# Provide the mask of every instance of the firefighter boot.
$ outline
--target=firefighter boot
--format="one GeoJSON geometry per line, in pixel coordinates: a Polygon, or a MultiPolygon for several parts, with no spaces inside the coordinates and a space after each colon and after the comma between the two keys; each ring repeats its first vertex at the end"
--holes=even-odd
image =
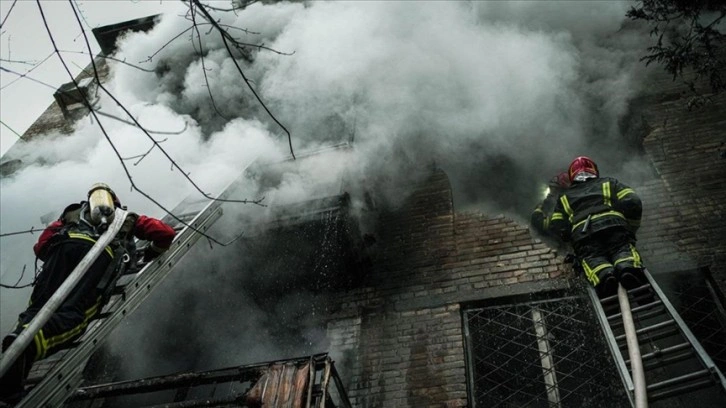
{"type": "Polygon", "coordinates": [[[613,273],[609,271],[604,274],[600,278],[599,284],[595,287],[599,298],[602,299],[613,295],[617,293],[618,286],[618,282],[613,273]]]}
{"type": "Polygon", "coordinates": [[[642,270],[634,268],[628,268],[622,270],[620,274],[619,280],[625,289],[630,290],[637,288],[645,284],[645,277],[642,270]]]}
{"type": "MultiPolygon", "coordinates": [[[[33,363],[36,352],[34,342],[27,348],[10,367],[3,377],[0,380],[0,401],[12,406],[20,401],[25,395],[25,381],[29,373],[33,363]]],[[[15,333],[7,336],[3,339],[2,346],[3,352],[8,349],[17,336],[15,333]]]]}
{"type": "MultiPolygon", "coordinates": [[[[645,285],[647,281],[643,270],[639,268],[626,268],[621,271],[620,274],[619,280],[623,287],[629,291],[645,285]]],[[[642,305],[650,303],[654,300],[654,296],[650,288],[647,289],[634,295],[637,304],[642,305]]]]}

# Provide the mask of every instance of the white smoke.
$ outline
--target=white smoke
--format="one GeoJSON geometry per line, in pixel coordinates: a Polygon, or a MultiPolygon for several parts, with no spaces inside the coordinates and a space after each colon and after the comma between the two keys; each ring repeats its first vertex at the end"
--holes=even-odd
{"type": "MultiPolygon", "coordinates": [[[[222,24],[250,30],[250,34],[232,30],[244,43],[261,44],[292,56],[249,47],[245,57],[235,50],[236,61],[276,118],[290,130],[296,152],[353,140],[355,158],[319,163],[307,171],[288,175],[273,196],[288,203],[313,197],[321,173],[332,180],[346,172],[401,187],[411,181],[410,163],[422,167],[434,162],[443,167],[451,177],[458,204],[513,212],[532,207],[540,195],[535,186],[565,168],[572,156],[595,153],[587,150],[594,136],[617,152],[621,137],[618,125],[636,88],[635,78],[641,73],[634,49],[640,34],[623,28],[625,3],[599,2],[316,2],[280,4],[254,4],[239,13],[215,13],[222,24]]],[[[155,69],[153,74],[115,63],[107,86],[149,130],[188,129],[180,135],[155,136],[174,159],[206,192],[216,193],[254,159],[279,159],[288,153],[286,135],[261,108],[239,74],[219,35],[207,26],[200,26],[206,71],[202,71],[196,36],[192,42],[188,32],[166,46],[170,39],[190,26],[181,3],[179,13],[167,13],[149,33],[132,33],[121,39],[116,57],[132,63],[153,59],[140,65],[155,69]]],[[[136,193],[125,190],[130,185],[108,143],[101,138],[97,126],[83,120],[71,137],[62,136],[29,146],[28,159],[52,158],[46,165],[33,165],[2,181],[2,231],[17,230],[38,224],[39,216],[81,199],[88,185],[101,179],[115,186],[129,208],[161,217],[162,212],[136,193]]],[[[135,166],[129,164],[136,182],[169,208],[194,189],[157,149],[135,166]]],[[[11,282],[24,263],[33,263],[29,250],[33,236],[1,240],[3,283],[11,282]]],[[[125,157],[144,153],[152,144],[141,132],[117,122],[103,120],[111,138],[125,157]]],[[[3,288],[2,328],[5,333],[23,305],[3,288]]],[[[113,102],[104,97],[101,101],[103,111],[123,115],[113,102]]]]}

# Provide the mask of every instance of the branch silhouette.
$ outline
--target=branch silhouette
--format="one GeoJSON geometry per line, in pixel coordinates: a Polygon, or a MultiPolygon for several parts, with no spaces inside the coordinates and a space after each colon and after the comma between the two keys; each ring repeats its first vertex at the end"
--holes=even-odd
{"type": "MultiPolygon", "coordinates": [[[[111,147],[122,166],[127,178],[131,184],[131,188],[138,192],[181,224],[191,229],[205,237],[210,241],[222,246],[228,245],[235,241],[238,237],[227,243],[223,243],[190,225],[179,217],[174,214],[150,195],[138,187],[135,182],[117,148],[111,140],[102,123],[85,95],[82,95],[83,102],[89,110],[91,114],[95,119],[102,133],[111,147]]],[[[104,87],[99,78],[95,60],[91,56],[91,62],[94,74],[99,87],[121,107],[129,116],[133,121],[152,141],[155,147],[159,148],[172,163],[173,168],[178,169],[183,175],[202,195],[211,200],[215,200],[223,202],[231,202],[260,204],[259,201],[245,200],[228,200],[216,199],[201,191],[194,181],[189,178],[188,173],[184,172],[181,168],[168,154],[151,135],[147,132],[121,103],[104,87]]],[[[42,6],[40,0],[36,0],[44,26],[54,48],[54,52],[58,57],[65,70],[76,87],[78,87],[78,83],[68,67],[56,44],[55,39],[50,29],[42,6]]],[[[91,47],[79,16],[73,4],[73,0],[69,0],[69,3],[81,30],[89,55],[91,52],[91,47]]]]}
{"type": "Polygon", "coordinates": [[[239,64],[235,58],[229,45],[229,42],[237,43],[235,39],[225,30],[219,26],[219,25],[209,13],[201,4],[198,0],[190,0],[190,7],[196,6],[202,13],[208,22],[214,26],[220,34],[226,49],[234,64],[247,86],[272,120],[281,127],[287,135],[290,152],[293,159],[295,159],[295,156],[292,144],[290,132],[287,129],[271,112],[255,90],[250,81],[244,73],[239,64]]]}

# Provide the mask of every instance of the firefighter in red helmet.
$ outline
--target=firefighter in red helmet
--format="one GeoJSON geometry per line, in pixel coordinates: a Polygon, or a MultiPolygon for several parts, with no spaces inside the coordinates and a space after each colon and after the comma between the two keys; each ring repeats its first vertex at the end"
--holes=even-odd
{"type": "MultiPolygon", "coordinates": [[[[134,237],[151,242],[143,254],[143,261],[149,261],[168,249],[175,235],[174,229],[160,220],[129,212],[119,232],[90,267],[66,299],[51,316],[49,320],[35,336],[29,346],[0,379],[0,401],[14,402],[23,396],[25,382],[33,362],[47,357],[60,350],[80,337],[91,320],[101,311],[122,269],[134,260],[135,248],[134,237]]],[[[69,205],[62,213],[58,220],[53,222],[43,231],[33,249],[36,255],[43,263],[42,269],[36,279],[28,308],[20,314],[16,328],[2,340],[2,350],[6,350],[37,314],[89,251],[114,217],[114,209],[122,206],[117,196],[107,184],[97,183],[90,188],[86,201],[69,205]]]]}
{"type": "Polygon", "coordinates": [[[549,222],[559,196],[565,190],[570,187],[570,180],[567,172],[562,172],[554,176],[549,182],[545,199],[535,207],[531,215],[530,222],[533,227],[542,234],[546,235],[550,234],[549,222]]]}
{"type": "Polygon", "coordinates": [[[571,241],[574,251],[587,278],[594,286],[601,297],[612,295],[616,293],[619,281],[626,289],[632,289],[646,283],[640,256],[635,246],[635,235],[640,223],[642,208],[641,200],[631,188],[615,179],[607,177],[600,177],[597,165],[592,159],[582,156],[576,158],[569,167],[568,175],[572,185],[559,196],[549,223],[550,230],[565,241],[571,241]]]}

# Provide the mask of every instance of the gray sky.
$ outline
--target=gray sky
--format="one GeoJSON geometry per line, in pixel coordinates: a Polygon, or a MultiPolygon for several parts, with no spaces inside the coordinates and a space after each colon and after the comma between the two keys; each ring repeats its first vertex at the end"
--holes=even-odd
{"type": "MultiPolygon", "coordinates": [[[[42,21],[37,3],[30,0],[18,0],[1,30],[0,41],[0,66],[22,74],[31,69],[33,65],[5,61],[10,60],[39,63],[54,51],[42,21]]],[[[0,120],[9,127],[0,125],[0,154],[4,154],[18,138],[8,127],[21,134],[34,122],[53,100],[53,89],[28,79],[23,78],[11,84],[19,76],[0,70],[0,120]]],[[[89,29],[162,12],[177,4],[178,0],[142,0],[138,1],[124,0],[77,1],[88,25],[84,27],[88,32],[94,54],[100,51],[89,29]]],[[[41,2],[59,49],[66,51],[85,51],[86,47],[76,20],[67,1],[54,0],[41,2]]],[[[55,88],[70,80],[56,55],[52,56],[28,75],[55,88]]],[[[88,55],[63,53],[74,75],[89,63],[88,55]]],[[[4,20],[15,0],[0,0],[0,16],[4,20]]]]}

